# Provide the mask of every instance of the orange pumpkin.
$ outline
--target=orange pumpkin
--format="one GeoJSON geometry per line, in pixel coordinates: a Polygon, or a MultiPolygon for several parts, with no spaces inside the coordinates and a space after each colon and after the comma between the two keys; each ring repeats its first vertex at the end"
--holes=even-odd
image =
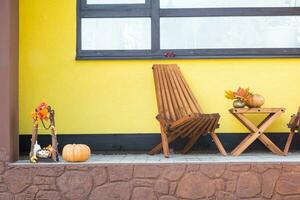
{"type": "Polygon", "coordinates": [[[261,107],[264,103],[265,101],[264,97],[258,94],[254,94],[250,96],[249,96],[247,100],[246,105],[250,108],[257,108],[261,107]]]}
{"type": "Polygon", "coordinates": [[[65,146],[64,146],[62,154],[63,159],[68,162],[83,162],[89,159],[91,152],[90,148],[86,145],[82,144],[69,144],[65,146]]]}

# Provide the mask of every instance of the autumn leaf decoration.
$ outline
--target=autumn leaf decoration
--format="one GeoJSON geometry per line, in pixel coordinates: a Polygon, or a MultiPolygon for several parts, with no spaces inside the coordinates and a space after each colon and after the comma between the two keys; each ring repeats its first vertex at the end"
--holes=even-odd
{"type": "Polygon", "coordinates": [[[248,88],[244,89],[244,88],[239,87],[237,91],[234,92],[234,91],[229,90],[225,91],[225,96],[227,99],[234,100],[236,99],[244,101],[244,102],[247,101],[247,100],[251,94],[250,89],[248,88]]]}
{"type": "Polygon", "coordinates": [[[42,101],[39,105],[32,113],[32,119],[37,122],[37,121],[41,120],[41,121],[45,120],[46,122],[49,118],[49,111],[48,107],[49,107],[46,101],[42,101]]]}

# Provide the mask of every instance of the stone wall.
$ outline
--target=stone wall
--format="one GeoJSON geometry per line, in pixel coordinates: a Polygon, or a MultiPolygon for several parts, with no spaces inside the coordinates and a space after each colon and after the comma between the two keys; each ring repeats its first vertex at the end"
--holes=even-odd
{"type": "Polygon", "coordinates": [[[256,164],[241,163],[235,164],[231,163],[191,164],[121,164],[117,165],[113,164],[106,165],[96,164],[54,164],[22,165],[8,164],[4,161],[6,156],[0,154],[1,161],[0,164],[0,200],[31,200],[35,199],[42,200],[57,200],[61,199],[72,200],[128,200],[152,200],[201,199],[209,200],[211,199],[222,200],[246,199],[251,200],[265,199],[284,200],[300,200],[300,167],[299,163],[290,163],[256,164]]]}

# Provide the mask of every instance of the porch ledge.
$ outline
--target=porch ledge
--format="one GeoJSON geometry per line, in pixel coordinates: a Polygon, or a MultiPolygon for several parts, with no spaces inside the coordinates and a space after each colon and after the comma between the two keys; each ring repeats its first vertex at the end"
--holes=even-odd
{"type": "Polygon", "coordinates": [[[29,160],[19,160],[16,162],[8,164],[11,165],[74,165],[78,164],[82,165],[87,164],[171,164],[175,164],[212,163],[274,163],[293,162],[291,163],[300,162],[300,152],[293,152],[288,154],[288,156],[280,156],[273,154],[270,152],[255,152],[251,153],[245,153],[237,157],[229,155],[230,156],[223,156],[219,154],[205,153],[181,155],[183,154],[171,154],[170,158],[166,158],[161,154],[155,155],[153,156],[145,154],[97,154],[93,154],[88,161],[80,163],[72,163],[66,162],[60,157],[60,162],[56,163],[43,163],[43,162],[35,164],[30,163],[29,160]]]}
{"type": "Polygon", "coordinates": [[[4,162],[0,162],[0,177],[2,181],[1,185],[0,199],[71,199],[104,200],[116,199],[133,200],[177,200],[182,199],[191,200],[196,199],[205,200],[270,199],[300,199],[300,153],[292,153],[287,156],[276,156],[269,152],[259,152],[255,153],[246,153],[239,157],[224,157],[217,154],[207,153],[182,155],[174,153],[168,160],[161,155],[150,156],[145,154],[101,155],[93,155],[86,163],[67,163],[62,161],[58,163],[48,163],[30,164],[27,159],[6,165],[4,162]]]}

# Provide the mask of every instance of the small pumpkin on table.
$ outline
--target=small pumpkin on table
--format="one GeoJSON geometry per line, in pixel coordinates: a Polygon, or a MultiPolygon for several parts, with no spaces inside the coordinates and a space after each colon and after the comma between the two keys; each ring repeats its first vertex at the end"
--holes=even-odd
{"type": "Polygon", "coordinates": [[[249,88],[243,88],[239,87],[237,91],[233,91],[229,90],[225,91],[225,96],[227,99],[234,100],[233,103],[233,107],[236,108],[243,108],[246,106],[250,108],[259,108],[264,104],[265,100],[263,96],[259,94],[253,94],[250,90],[249,88]]]}

